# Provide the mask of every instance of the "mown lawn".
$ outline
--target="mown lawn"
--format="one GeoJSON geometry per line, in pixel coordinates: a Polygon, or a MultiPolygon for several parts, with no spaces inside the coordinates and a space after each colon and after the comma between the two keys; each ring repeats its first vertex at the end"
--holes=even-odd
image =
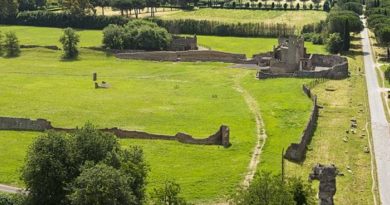
{"type": "MultiPolygon", "coordinates": [[[[80,59],[73,61],[61,61],[61,52],[40,48],[22,50],[21,56],[16,58],[0,58],[0,69],[1,87],[0,110],[1,116],[8,116],[50,119],[54,126],[67,127],[81,126],[88,121],[100,127],[117,127],[163,134],[174,134],[178,132],[185,132],[200,137],[205,137],[215,132],[222,123],[230,126],[232,147],[226,149],[216,146],[204,146],[186,145],[175,142],[140,140],[121,140],[123,146],[138,145],[143,147],[146,158],[150,165],[149,190],[161,184],[165,178],[173,178],[181,185],[184,196],[192,202],[204,202],[217,201],[232,193],[244,177],[256,139],[255,121],[241,93],[233,89],[238,76],[246,76],[240,80],[241,85],[258,101],[268,136],[267,143],[262,154],[260,168],[277,172],[280,170],[280,154],[282,149],[298,139],[307,119],[311,103],[302,93],[300,85],[307,80],[295,79],[276,79],[261,81],[255,79],[255,71],[229,68],[231,64],[217,63],[179,63],[120,60],[101,52],[81,49],[80,59]],[[97,72],[99,81],[106,81],[112,86],[108,89],[95,90],[92,80],[92,72],[97,72]]],[[[41,133],[0,131],[0,183],[24,186],[19,177],[19,172],[27,148],[34,138],[41,133]]],[[[60,29],[26,27],[28,30],[18,29],[17,33],[22,44],[55,45],[58,39],[53,37],[61,34],[60,29]],[[37,34],[48,36],[47,41],[37,38],[37,34]],[[29,33],[30,28],[36,32],[29,33]]],[[[84,37],[85,33],[80,33],[85,46],[95,46],[100,40],[98,31],[89,31],[90,38],[84,37]]],[[[226,51],[233,52],[232,47],[225,46],[226,51]]],[[[249,53],[253,46],[242,52],[249,53]]],[[[22,27],[0,27],[8,29],[22,27]]]]}
{"type": "MultiPolygon", "coordinates": [[[[243,178],[256,140],[254,119],[240,93],[233,89],[234,80],[239,73],[244,72],[247,76],[242,82],[259,88],[254,94],[271,105],[280,106],[280,110],[275,110],[277,118],[283,118],[287,120],[295,120],[295,116],[283,112],[288,100],[298,98],[297,103],[308,104],[301,101],[302,94],[299,89],[300,81],[292,79],[288,81],[281,80],[263,81],[256,80],[254,71],[228,68],[229,64],[217,63],[171,63],[119,60],[101,53],[82,49],[80,59],[75,61],[60,61],[61,52],[44,49],[23,49],[21,57],[0,60],[1,93],[0,112],[4,116],[43,118],[51,120],[54,126],[65,127],[81,126],[88,121],[100,127],[119,127],[132,130],[140,130],[154,133],[171,134],[181,131],[200,137],[205,137],[215,132],[222,123],[230,126],[232,147],[225,149],[221,147],[185,145],[175,142],[131,140],[120,140],[125,145],[139,145],[144,148],[146,157],[151,167],[149,188],[159,185],[165,178],[174,178],[182,185],[184,196],[192,201],[202,201],[215,200],[231,193],[243,178]],[[99,80],[107,81],[112,87],[108,89],[96,90],[93,85],[92,72],[97,72],[99,80]],[[283,95],[290,89],[291,94],[283,95]],[[292,89],[292,84],[297,89],[292,89]]],[[[0,160],[6,162],[6,166],[0,166],[0,183],[22,185],[18,176],[27,146],[38,133],[10,132],[1,131],[0,160]]],[[[273,143],[271,139],[268,151],[298,139],[292,132],[283,138],[284,144],[273,143]]],[[[272,156],[264,156],[264,160],[270,157],[264,165],[275,171],[277,164],[267,164],[274,160],[272,156]]],[[[272,118],[265,125],[277,123],[278,119],[272,118]]],[[[303,129],[297,125],[296,133],[303,129]]],[[[274,128],[270,126],[268,131],[272,133],[274,128]]],[[[270,137],[280,138],[276,133],[270,137]]],[[[297,112],[305,111],[298,108],[297,112]]]]}
{"type": "MultiPolygon", "coordinates": [[[[254,54],[271,51],[274,45],[277,45],[277,38],[254,38],[234,37],[202,36],[198,35],[198,45],[215,50],[235,53],[246,54],[250,58],[254,54]]],[[[57,28],[22,26],[0,26],[0,31],[3,32],[14,31],[18,37],[21,44],[28,45],[54,45],[61,46],[59,39],[62,34],[62,29],[57,28]]],[[[77,32],[80,36],[80,47],[99,47],[102,43],[102,30],[77,30],[77,32]]],[[[305,42],[305,45],[310,53],[319,53],[321,54],[326,53],[324,46],[318,45],[314,45],[310,42],[305,42]]]]}
{"type": "Polygon", "coordinates": [[[214,9],[207,8],[191,11],[182,11],[169,14],[159,17],[165,19],[183,19],[206,20],[217,21],[221,22],[234,23],[285,23],[291,26],[295,26],[300,29],[304,25],[318,22],[321,20],[325,20],[327,13],[322,11],[311,11],[307,10],[303,11],[284,11],[280,10],[276,11],[268,10],[248,10],[218,9],[214,9]]]}

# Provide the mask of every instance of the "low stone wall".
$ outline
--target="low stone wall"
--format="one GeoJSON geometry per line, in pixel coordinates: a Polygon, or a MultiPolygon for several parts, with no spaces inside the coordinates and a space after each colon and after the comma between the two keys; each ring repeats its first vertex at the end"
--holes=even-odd
{"type": "MultiPolygon", "coordinates": [[[[123,130],[115,127],[113,128],[109,128],[99,129],[100,131],[112,133],[116,136],[120,138],[144,139],[157,140],[175,140],[179,142],[188,144],[209,145],[221,145],[225,147],[230,147],[230,131],[228,127],[223,124],[216,133],[206,138],[194,138],[190,135],[183,133],[178,133],[174,136],[154,134],[144,132],[123,130]]],[[[41,132],[47,130],[52,130],[68,132],[72,132],[77,129],[71,128],[61,128],[53,127],[50,121],[43,119],[39,119],[35,120],[24,118],[0,117],[0,130],[30,131],[37,131],[41,132]]]]}
{"type": "Polygon", "coordinates": [[[304,93],[313,101],[313,105],[310,117],[308,122],[302,134],[301,140],[300,143],[293,143],[288,147],[284,156],[287,159],[291,161],[298,162],[302,162],[305,158],[307,147],[310,143],[314,134],[316,128],[319,111],[319,108],[317,102],[317,97],[316,95],[312,95],[310,88],[303,84],[302,88],[304,93]]]}
{"type": "Polygon", "coordinates": [[[153,51],[147,52],[117,53],[115,57],[122,59],[136,59],[141,60],[164,61],[182,61],[189,62],[204,61],[219,62],[247,64],[252,64],[256,61],[246,59],[245,54],[236,54],[217,51],[209,50],[190,50],[188,51],[153,51]]]}
{"type": "Polygon", "coordinates": [[[38,119],[34,120],[25,118],[20,118],[4,117],[0,117],[0,130],[5,130],[26,131],[44,131],[50,129],[52,129],[51,122],[44,119],[38,119]]]}

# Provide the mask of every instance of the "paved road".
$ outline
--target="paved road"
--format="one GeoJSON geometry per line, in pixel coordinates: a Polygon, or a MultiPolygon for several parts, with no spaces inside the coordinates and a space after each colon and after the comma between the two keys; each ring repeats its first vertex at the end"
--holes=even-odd
{"type": "Polygon", "coordinates": [[[22,189],[18,188],[5,185],[1,184],[0,185],[0,190],[1,192],[14,193],[22,193],[23,191],[22,189]]]}
{"type": "Polygon", "coordinates": [[[371,121],[373,140],[373,144],[375,157],[377,168],[378,184],[381,201],[383,205],[390,205],[390,127],[387,121],[381,97],[381,89],[378,82],[376,71],[369,39],[368,36],[368,31],[366,27],[361,33],[364,57],[365,70],[369,101],[369,105],[371,116],[371,121]]]}

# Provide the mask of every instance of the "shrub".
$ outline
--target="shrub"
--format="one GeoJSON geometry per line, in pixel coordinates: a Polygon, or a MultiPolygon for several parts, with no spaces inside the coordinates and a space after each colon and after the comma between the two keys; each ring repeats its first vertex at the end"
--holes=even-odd
{"type": "Polygon", "coordinates": [[[21,51],[20,50],[19,42],[17,37],[15,33],[13,32],[7,32],[5,36],[4,46],[7,58],[8,57],[14,57],[19,56],[21,51]]]}
{"type": "Polygon", "coordinates": [[[62,43],[64,52],[64,58],[69,59],[75,58],[78,56],[78,52],[77,45],[79,42],[79,35],[71,28],[67,28],[64,30],[64,34],[61,37],[59,41],[62,43]]]}
{"type": "Polygon", "coordinates": [[[123,49],[124,39],[124,30],[122,26],[121,26],[110,24],[110,25],[103,29],[103,45],[105,45],[105,47],[115,49],[123,49]]]}
{"type": "Polygon", "coordinates": [[[340,52],[342,48],[343,42],[343,41],[339,33],[332,33],[331,35],[330,33],[328,40],[327,38],[326,48],[329,52],[335,54],[340,52]]]}
{"type": "Polygon", "coordinates": [[[26,204],[26,197],[24,195],[20,194],[12,194],[4,193],[0,192],[0,205],[22,205],[26,204]]]}
{"type": "Polygon", "coordinates": [[[132,49],[155,50],[163,50],[167,49],[171,42],[172,38],[166,29],[160,27],[156,24],[152,22],[143,20],[135,20],[130,22],[123,27],[112,25],[106,27],[103,31],[103,42],[105,47],[113,49],[132,49]]]}
{"type": "Polygon", "coordinates": [[[321,34],[316,34],[314,33],[311,37],[311,42],[314,44],[320,45],[324,43],[323,40],[323,38],[321,34]]]}
{"type": "Polygon", "coordinates": [[[181,190],[180,185],[173,181],[168,180],[164,182],[164,187],[158,188],[153,190],[151,198],[152,200],[154,205],[184,205],[188,204],[180,195],[181,190]]]}
{"type": "Polygon", "coordinates": [[[384,73],[385,77],[386,80],[389,81],[390,84],[390,66],[387,66],[387,67],[384,73]]]}

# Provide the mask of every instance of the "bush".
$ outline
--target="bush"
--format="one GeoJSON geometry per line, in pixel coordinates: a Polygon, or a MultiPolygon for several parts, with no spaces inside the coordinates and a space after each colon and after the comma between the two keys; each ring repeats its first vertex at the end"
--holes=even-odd
{"type": "Polygon", "coordinates": [[[390,84],[390,66],[388,66],[385,71],[384,73],[385,77],[385,78],[390,84]]]}
{"type": "Polygon", "coordinates": [[[103,43],[105,47],[113,49],[132,49],[155,50],[166,50],[169,46],[171,42],[172,38],[170,34],[165,29],[160,27],[155,23],[143,20],[135,20],[130,22],[123,27],[118,26],[114,25],[110,25],[103,30],[103,43]]]}
{"type": "Polygon", "coordinates": [[[343,41],[339,33],[332,33],[331,35],[330,33],[328,40],[327,38],[326,48],[329,52],[335,54],[340,52],[342,48],[343,42],[343,41]]]}
{"type": "Polygon", "coordinates": [[[4,52],[4,48],[5,50],[4,45],[4,36],[0,30],[0,57],[3,56],[4,52]]]}
{"type": "Polygon", "coordinates": [[[152,193],[151,198],[153,202],[154,205],[184,205],[188,204],[180,195],[181,190],[180,185],[173,181],[168,180],[164,182],[164,187],[163,187],[156,189],[156,187],[152,193]]]}
{"type": "Polygon", "coordinates": [[[77,45],[79,42],[79,35],[71,28],[67,28],[64,30],[64,34],[61,37],[59,41],[62,43],[64,52],[64,56],[63,57],[67,59],[72,59],[77,57],[78,56],[78,52],[77,45]]]}
{"type": "Polygon", "coordinates": [[[0,205],[22,205],[26,204],[26,197],[24,195],[20,194],[12,194],[4,193],[0,192],[0,205]]]}
{"type": "Polygon", "coordinates": [[[322,45],[324,43],[323,38],[321,34],[316,34],[314,33],[311,37],[311,42],[314,44],[318,45],[322,45]]]}
{"type": "Polygon", "coordinates": [[[5,52],[7,57],[14,57],[19,56],[21,51],[20,50],[19,42],[17,37],[15,33],[13,32],[8,32],[7,34],[6,32],[4,44],[5,52]]]}

